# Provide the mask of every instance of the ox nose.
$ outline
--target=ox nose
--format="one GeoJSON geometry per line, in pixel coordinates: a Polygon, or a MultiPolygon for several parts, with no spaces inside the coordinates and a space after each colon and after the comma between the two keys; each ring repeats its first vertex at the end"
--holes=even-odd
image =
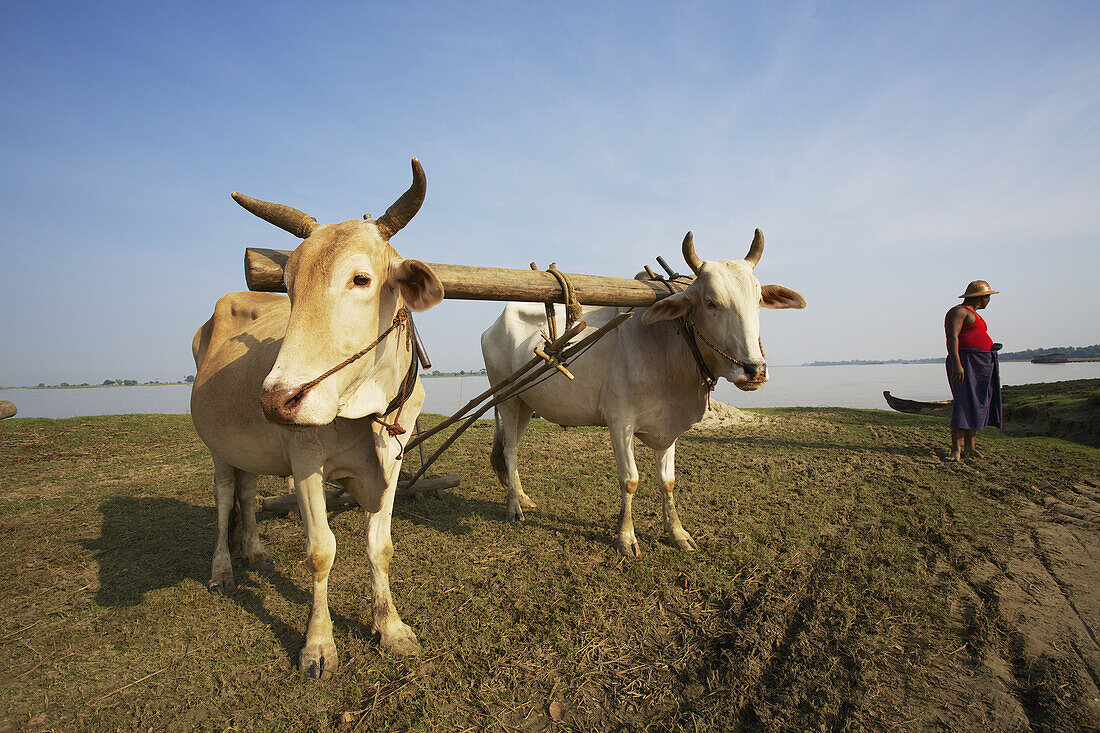
{"type": "Polygon", "coordinates": [[[758,363],[749,362],[744,365],[744,369],[750,380],[757,381],[765,380],[767,371],[766,363],[762,362],[758,363]]]}
{"type": "Polygon", "coordinates": [[[264,414],[270,421],[281,424],[293,424],[301,404],[301,398],[297,391],[280,386],[263,390],[261,397],[261,404],[264,414]]]}

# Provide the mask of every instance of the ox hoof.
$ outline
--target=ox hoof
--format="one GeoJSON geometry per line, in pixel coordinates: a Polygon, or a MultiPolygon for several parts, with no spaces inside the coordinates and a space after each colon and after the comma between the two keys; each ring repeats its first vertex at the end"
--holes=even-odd
{"type": "Polygon", "coordinates": [[[641,557],[640,547],[635,537],[632,533],[631,535],[620,535],[617,540],[616,544],[621,554],[627,557],[641,557]]]}
{"type": "Polygon", "coordinates": [[[208,590],[212,593],[228,596],[236,591],[236,585],[232,576],[225,578],[212,578],[208,583],[208,590]]]}
{"type": "Polygon", "coordinates": [[[268,573],[273,572],[275,568],[275,564],[271,557],[265,553],[265,554],[253,558],[249,558],[249,566],[251,570],[268,573]]]}
{"type": "Polygon", "coordinates": [[[526,494],[521,494],[518,499],[520,508],[527,509],[536,508],[537,504],[526,494]]]}
{"type": "Polygon", "coordinates": [[[397,638],[382,642],[381,646],[386,652],[394,655],[411,657],[420,655],[422,651],[422,647],[414,634],[410,630],[408,636],[403,635],[397,638]]]}
{"type": "Polygon", "coordinates": [[[688,533],[684,532],[682,535],[672,536],[670,539],[673,545],[682,551],[689,552],[693,552],[698,550],[697,544],[694,540],[688,533]]]}
{"type": "Polygon", "coordinates": [[[507,509],[506,514],[506,521],[514,523],[524,522],[525,518],[522,507],[510,504],[507,509]]]}
{"type": "Polygon", "coordinates": [[[332,678],[338,667],[338,657],[334,644],[327,650],[319,645],[313,646],[307,645],[300,654],[300,668],[304,678],[315,680],[327,680],[332,678]]]}

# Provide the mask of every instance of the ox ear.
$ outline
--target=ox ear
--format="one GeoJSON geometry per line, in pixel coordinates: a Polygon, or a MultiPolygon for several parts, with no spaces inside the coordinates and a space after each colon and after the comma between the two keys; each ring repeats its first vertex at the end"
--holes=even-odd
{"type": "Polygon", "coordinates": [[[417,312],[427,310],[440,302],[444,296],[443,285],[433,271],[424,262],[414,259],[402,259],[390,266],[389,283],[400,290],[401,297],[410,310],[417,312]]]}
{"type": "Polygon", "coordinates": [[[681,292],[662,299],[647,308],[642,318],[643,324],[650,325],[658,321],[671,320],[683,316],[693,307],[694,303],[688,292],[681,292]]]}
{"type": "Polygon", "coordinates": [[[769,284],[761,287],[761,306],[770,309],[802,309],[806,307],[806,299],[799,293],[781,285],[769,284]]]}

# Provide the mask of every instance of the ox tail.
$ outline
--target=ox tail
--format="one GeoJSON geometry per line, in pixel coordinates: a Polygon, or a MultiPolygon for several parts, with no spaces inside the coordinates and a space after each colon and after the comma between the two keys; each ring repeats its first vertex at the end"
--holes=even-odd
{"type": "Polygon", "coordinates": [[[506,463],[504,456],[504,450],[503,429],[498,411],[494,408],[494,435],[490,461],[500,483],[507,488],[508,484],[508,475],[506,463]]]}

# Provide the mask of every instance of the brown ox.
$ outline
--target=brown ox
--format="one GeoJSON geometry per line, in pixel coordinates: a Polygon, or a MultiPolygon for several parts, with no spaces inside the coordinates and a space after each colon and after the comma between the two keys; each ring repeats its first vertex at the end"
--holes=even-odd
{"type": "Polygon", "coordinates": [[[373,625],[385,649],[404,654],[416,654],[420,648],[414,632],[400,620],[389,589],[388,569],[393,550],[390,529],[392,505],[403,450],[399,424],[411,425],[420,411],[425,393],[415,373],[405,310],[425,310],[443,299],[443,285],[422,261],[401,258],[387,241],[415,215],[424,198],[425,177],[417,159],[412,160],[414,184],[382,217],[322,225],[298,210],[233,194],[235,200],[251,212],[303,239],[287,262],[285,280],[289,297],[262,293],[233,293],[219,299],[213,317],[197,332],[192,346],[198,369],[190,404],[196,430],[211,452],[215,468],[215,496],[218,522],[210,588],[228,594],[234,587],[229,538],[234,497],[242,507],[241,548],[254,568],[270,563],[257,534],[253,508],[257,474],[292,475],[314,578],[313,605],[299,667],[307,678],[327,678],[337,669],[338,659],[327,601],[327,585],[336,550],[335,537],[327,522],[324,482],[335,481],[353,495],[365,511],[367,555],[372,574],[373,625]]]}

